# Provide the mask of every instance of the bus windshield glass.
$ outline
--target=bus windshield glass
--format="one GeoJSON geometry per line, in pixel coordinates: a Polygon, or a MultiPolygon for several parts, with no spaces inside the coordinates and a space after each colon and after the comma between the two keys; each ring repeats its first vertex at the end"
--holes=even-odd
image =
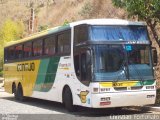
{"type": "Polygon", "coordinates": [[[129,77],[131,79],[136,80],[134,79],[147,80],[151,80],[155,78],[153,78],[153,74],[152,67],[153,69],[151,62],[151,57],[150,50],[149,46],[145,45],[129,45],[127,46],[126,44],[126,49],[128,60],[129,77]]]}
{"type": "Polygon", "coordinates": [[[117,41],[121,40],[128,41],[132,40],[137,41],[147,41],[149,40],[147,30],[145,26],[135,26],[131,25],[129,26],[90,26],[89,29],[89,39],[93,41],[117,41]]]}
{"type": "Polygon", "coordinates": [[[94,81],[106,81],[133,80],[149,80],[154,79],[153,76],[152,66],[150,56],[150,50],[148,46],[146,45],[96,45],[93,47],[94,51],[94,75],[94,81]]]}

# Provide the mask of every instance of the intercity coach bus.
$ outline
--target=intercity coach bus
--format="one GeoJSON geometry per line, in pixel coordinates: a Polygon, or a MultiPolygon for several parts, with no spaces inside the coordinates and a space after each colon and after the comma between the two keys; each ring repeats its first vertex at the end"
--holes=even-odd
{"type": "Polygon", "coordinates": [[[156,93],[156,82],[154,76],[154,66],[157,62],[156,50],[151,47],[151,42],[148,35],[146,23],[140,22],[134,22],[117,19],[92,19],[90,20],[85,20],[71,23],[44,31],[36,34],[24,39],[9,43],[4,49],[4,75],[5,81],[4,83],[5,91],[14,95],[16,100],[23,100],[25,96],[64,103],[65,107],[70,111],[73,111],[75,106],[82,106],[92,108],[107,108],[146,105],[155,103],[156,93]]]}

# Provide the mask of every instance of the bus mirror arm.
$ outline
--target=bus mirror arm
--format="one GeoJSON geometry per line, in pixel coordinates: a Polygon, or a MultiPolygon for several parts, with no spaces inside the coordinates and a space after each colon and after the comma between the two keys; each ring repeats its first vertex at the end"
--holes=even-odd
{"type": "Polygon", "coordinates": [[[152,47],[152,54],[153,62],[153,66],[156,66],[158,62],[158,60],[157,51],[155,47],[152,47]]]}

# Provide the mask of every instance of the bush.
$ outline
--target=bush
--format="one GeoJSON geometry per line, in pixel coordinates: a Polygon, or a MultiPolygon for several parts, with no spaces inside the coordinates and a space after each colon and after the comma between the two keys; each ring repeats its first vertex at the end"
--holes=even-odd
{"type": "Polygon", "coordinates": [[[3,77],[3,71],[0,71],[0,77],[3,77]]]}
{"type": "Polygon", "coordinates": [[[84,18],[90,18],[91,15],[93,11],[93,7],[91,3],[92,2],[86,2],[79,13],[78,14],[84,18]]]}
{"type": "Polygon", "coordinates": [[[157,88],[157,92],[156,103],[158,105],[160,105],[160,87],[158,90],[157,88]]]}
{"type": "Polygon", "coordinates": [[[41,25],[40,27],[39,25],[38,31],[40,32],[44,30],[47,30],[48,29],[48,25],[41,25]]]}
{"type": "Polygon", "coordinates": [[[63,24],[63,26],[65,26],[69,24],[69,21],[66,19],[63,24]]]}

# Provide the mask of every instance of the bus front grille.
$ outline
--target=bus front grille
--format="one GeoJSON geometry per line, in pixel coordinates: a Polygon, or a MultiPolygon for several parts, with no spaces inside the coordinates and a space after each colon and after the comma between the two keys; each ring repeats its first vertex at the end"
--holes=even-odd
{"type": "Polygon", "coordinates": [[[120,91],[127,90],[127,87],[115,87],[113,88],[117,91],[120,91]]]}
{"type": "Polygon", "coordinates": [[[138,90],[142,89],[143,86],[135,86],[131,87],[131,90],[138,90]]]}

